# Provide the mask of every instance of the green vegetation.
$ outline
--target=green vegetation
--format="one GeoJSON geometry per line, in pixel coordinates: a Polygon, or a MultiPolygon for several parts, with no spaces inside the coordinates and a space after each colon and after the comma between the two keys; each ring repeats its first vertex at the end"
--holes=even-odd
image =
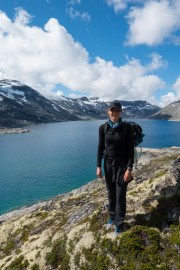
{"type": "Polygon", "coordinates": [[[176,226],[175,225],[171,225],[170,233],[169,238],[170,243],[173,245],[179,246],[180,248],[180,224],[176,226]]]}
{"type": "Polygon", "coordinates": [[[108,269],[110,265],[110,260],[107,255],[100,252],[94,248],[93,247],[89,249],[87,249],[83,248],[81,254],[85,259],[86,260],[80,263],[82,264],[78,263],[77,258],[75,262],[77,263],[76,266],[79,268],[77,269],[84,270],[90,269],[97,270],[108,270],[108,269]]]}
{"type": "MultiPolygon", "coordinates": [[[[159,230],[143,226],[136,226],[124,233],[114,240],[103,238],[99,241],[92,245],[92,247],[88,249],[84,248],[74,256],[74,263],[77,269],[83,270],[87,269],[100,270],[112,269],[115,270],[135,270],[133,269],[142,270],[152,270],[156,269],[165,270],[172,270],[172,260],[174,269],[179,269],[180,263],[180,259],[178,259],[179,246],[180,235],[177,241],[172,240],[172,236],[170,237],[162,237],[159,230]]],[[[171,229],[174,234],[174,238],[179,232],[179,228],[180,227],[176,226],[171,229]]]]}
{"type": "Polygon", "coordinates": [[[6,244],[2,250],[5,254],[6,255],[10,255],[11,253],[11,252],[15,246],[15,244],[14,240],[8,240],[6,243],[6,244]]]}
{"type": "Polygon", "coordinates": [[[27,269],[27,268],[29,264],[28,260],[24,260],[24,258],[22,255],[17,258],[11,263],[10,264],[7,268],[4,269],[6,270],[22,270],[27,269]]]}
{"type": "Polygon", "coordinates": [[[38,264],[34,264],[31,268],[31,270],[40,270],[39,265],[38,264]]]}
{"type": "Polygon", "coordinates": [[[33,224],[29,224],[31,225],[26,225],[22,228],[21,233],[20,239],[22,242],[26,242],[28,240],[30,232],[33,228],[34,227],[33,224]]]}
{"type": "Polygon", "coordinates": [[[58,240],[53,243],[51,252],[49,252],[46,256],[46,261],[47,265],[49,265],[54,268],[53,269],[58,267],[59,265],[61,270],[66,270],[70,269],[69,266],[69,262],[70,258],[67,252],[66,251],[66,247],[67,237],[65,237],[63,238],[58,240]]]}
{"type": "Polygon", "coordinates": [[[106,224],[106,220],[107,220],[108,213],[105,214],[107,215],[103,215],[102,213],[102,209],[100,207],[92,216],[90,220],[89,228],[90,232],[91,230],[96,236],[98,231],[99,232],[99,234],[102,229],[103,224],[106,224]]]}

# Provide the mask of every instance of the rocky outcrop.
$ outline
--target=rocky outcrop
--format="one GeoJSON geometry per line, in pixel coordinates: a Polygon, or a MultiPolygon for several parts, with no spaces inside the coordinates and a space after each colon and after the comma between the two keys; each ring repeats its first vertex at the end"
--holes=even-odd
{"type": "Polygon", "coordinates": [[[179,269],[179,252],[180,248],[179,223],[180,215],[179,208],[180,166],[180,148],[175,147],[163,149],[143,149],[143,153],[134,172],[134,180],[128,185],[127,202],[127,215],[125,225],[125,231],[115,239],[113,230],[107,230],[105,225],[108,217],[107,206],[107,194],[105,184],[103,179],[97,179],[80,188],[69,193],[58,196],[48,201],[43,202],[36,205],[18,210],[0,217],[0,269],[4,270],[19,269],[39,270],[62,269],[93,269],[97,270],[101,269],[105,270],[126,269],[179,269]]]}
{"type": "Polygon", "coordinates": [[[30,131],[30,130],[23,128],[0,128],[0,135],[9,134],[16,134],[29,133],[30,131]]]}
{"type": "Polygon", "coordinates": [[[149,117],[151,119],[167,120],[171,120],[180,121],[180,100],[177,101],[172,103],[166,106],[159,111],[149,117]]]}

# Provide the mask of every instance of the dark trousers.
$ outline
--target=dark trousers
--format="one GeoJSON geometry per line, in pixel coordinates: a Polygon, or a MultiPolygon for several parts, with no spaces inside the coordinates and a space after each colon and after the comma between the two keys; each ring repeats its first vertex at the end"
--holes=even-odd
{"type": "Polygon", "coordinates": [[[116,226],[120,226],[123,222],[125,218],[126,210],[126,199],[127,183],[123,181],[123,176],[125,171],[124,168],[121,168],[121,175],[118,176],[120,177],[118,181],[114,181],[113,179],[113,175],[114,171],[113,168],[112,163],[106,162],[104,164],[104,168],[106,185],[108,193],[109,207],[109,212],[110,218],[114,220],[116,226]]]}

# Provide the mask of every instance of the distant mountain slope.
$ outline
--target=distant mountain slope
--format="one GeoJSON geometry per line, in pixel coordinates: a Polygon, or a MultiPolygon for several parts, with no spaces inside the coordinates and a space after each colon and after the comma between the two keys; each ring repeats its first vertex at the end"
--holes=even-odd
{"type": "Polygon", "coordinates": [[[148,102],[139,100],[140,101],[121,101],[122,106],[123,110],[123,117],[132,118],[146,118],[151,115],[159,111],[160,109],[158,106],[154,105],[152,105],[149,103],[148,102]]]}
{"type": "Polygon", "coordinates": [[[26,85],[24,85],[17,81],[1,80],[0,83],[0,126],[10,127],[23,126],[28,124],[37,123],[42,123],[62,121],[71,120],[76,120],[77,118],[75,117],[66,110],[61,108],[56,108],[53,103],[40,94],[40,93],[26,85]]]}
{"type": "MultiPolygon", "coordinates": [[[[42,123],[77,120],[100,119],[104,119],[108,117],[106,112],[109,104],[108,102],[100,101],[98,97],[91,98],[83,97],[76,99],[61,96],[58,98],[46,97],[42,95],[37,91],[28,86],[21,83],[15,80],[0,80],[0,127],[21,127],[26,125],[42,123]]],[[[146,118],[160,110],[160,108],[150,104],[145,101],[121,101],[123,109],[123,118],[146,118]]]]}
{"type": "Polygon", "coordinates": [[[175,120],[180,121],[180,100],[177,101],[172,103],[168,105],[162,109],[158,112],[149,117],[150,119],[154,119],[169,120],[175,120]]]}

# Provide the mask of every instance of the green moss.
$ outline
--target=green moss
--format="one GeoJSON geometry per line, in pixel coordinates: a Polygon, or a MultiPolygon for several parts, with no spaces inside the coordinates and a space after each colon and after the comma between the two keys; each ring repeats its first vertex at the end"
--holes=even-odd
{"type": "Polygon", "coordinates": [[[169,237],[170,243],[175,245],[179,247],[180,250],[180,224],[176,226],[175,225],[171,225],[171,233],[169,237]]]}
{"type": "Polygon", "coordinates": [[[52,267],[57,268],[59,265],[61,270],[68,270],[69,268],[69,262],[70,258],[67,252],[66,251],[66,247],[67,237],[65,237],[63,238],[58,240],[54,242],[51,252],[47,253],[46,258],[46,263],[47,265],[51,265],[52,267]]]}
{"type": "Polygon", "coordinates": [[[150,178],[148,182],[150,183],[148,184],[150,184],[156,180],[157,180],[157,178],[164,176],[167,172],[167,170],[163,170],[161,171],[157,171],[159,172],[155,173],[153,178],[150,178]]]}
{"type": "Polygon", "coordinates": [[[150,184],[156,180],[156,178],[150,178],[149,180],[149,184],[150,184]]]}
{"type": "Polygon", "coordinates": [[[129,195],[134,196],[135,196],[137,195],[137,191],[131,191],[130,193],[129,191],[129,195]]]}
{"type": "Polygon", "coordinates": [[[11,254],[11,253],[14,248],[16,244],[15,244],[14,240],[11,240],[11,239],[7,241],[6,244],[3,249],[3,252],[7,255],[11,254]]]}
{"type": "Polygon", "coordinates": [[[68,252],[71,253],[72,253],[75,248],[75,242],[71,239],[72,240],[69,240],[68,244],[69,248],[68,246],[68,252]]]}
{"type": "Polygon", "coordinates": [[[43,242],[43,246],[50,247],[52,243],[52,236],[49,236],[48,239],[43,242]]]}
{"type": "Polygon", "coordinates": [[[167,170],[162,170],[164,171],[160,171],[155,174],[155,177],[158,178],[164,176],[167,172],[167,170]]]}
{"type": "Polygon", "coordinates": [[[29,264],[28,260],[26,259],[25,261],[24,258],[21,254],[21,256],[17,258],[6,268],[4,269],[7,270],[23,270],[27,269],[27,268],[29,264]]]}
{"type": "Polygon", "coordinates": [[[38,264],[34,264],[31,268],[31,270],[40,270],[40,268],[38,264]]]}
{"type": "Polygon", "coordinates": [[[79,252],[77,252],[74,257],[74,264],[77,268],[78,267],[79,270],[80,265],[81,253],[79,252]]]}
{"type": "Polygon", "coordinates": [[[43,220],[47,218],[49,213],[45,211],[41,213],[40,219],[43,220]]]}

